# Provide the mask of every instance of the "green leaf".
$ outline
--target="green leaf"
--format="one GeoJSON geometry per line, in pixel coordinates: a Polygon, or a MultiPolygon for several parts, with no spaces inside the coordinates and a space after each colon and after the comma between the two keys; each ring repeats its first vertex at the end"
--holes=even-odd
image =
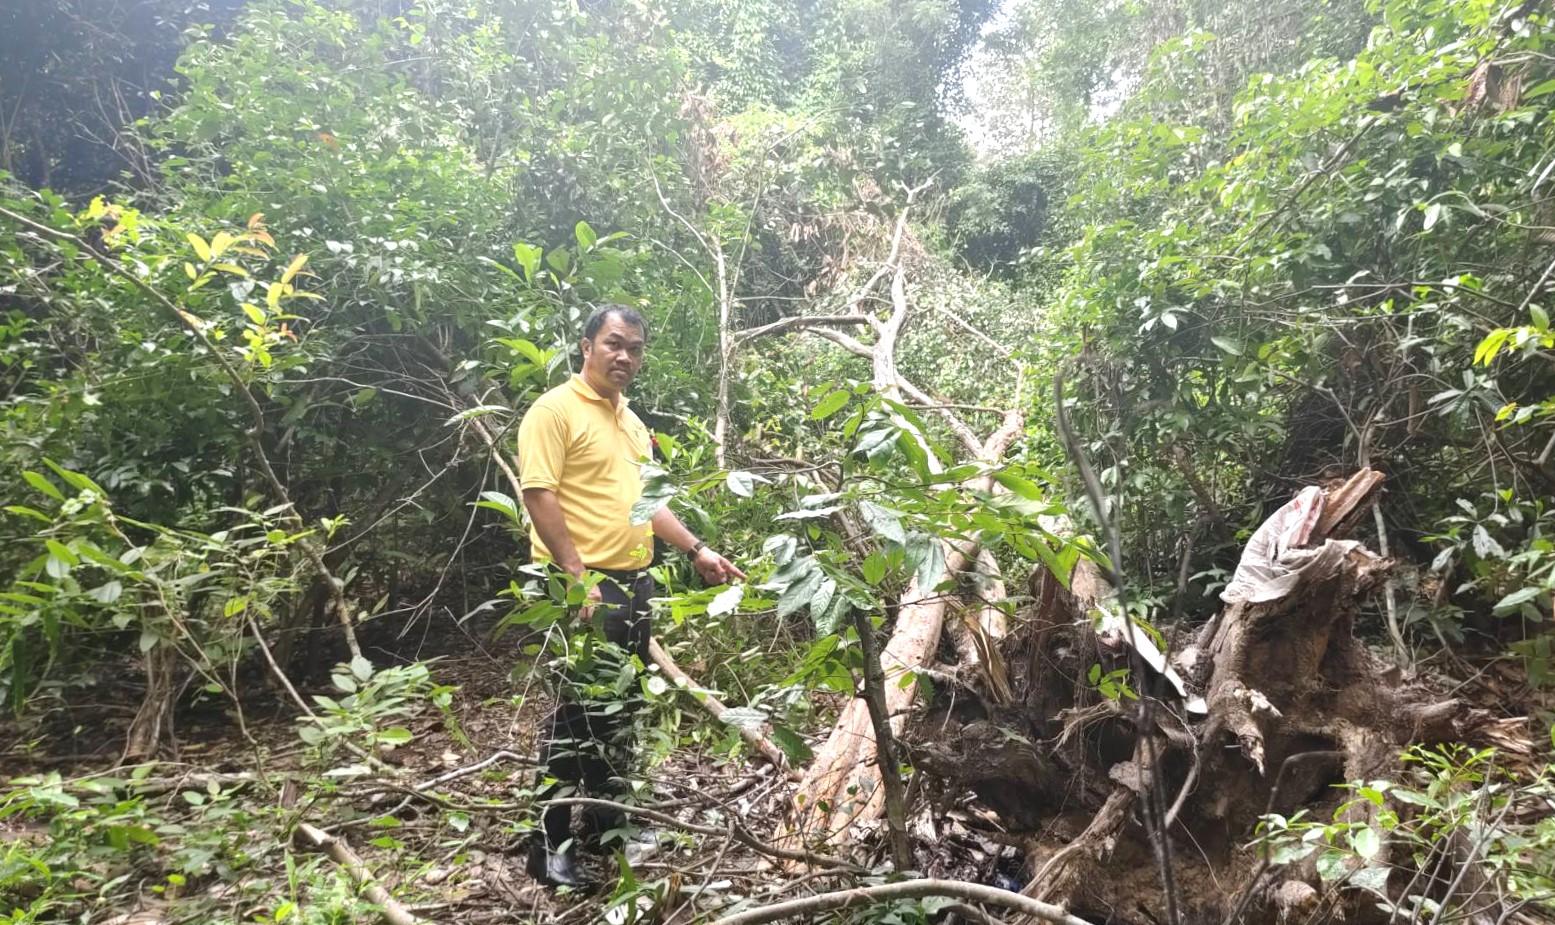
{"type": "Polygon", "coordinates": [[[51,556],[60,560],[72,568],[80,564],[79,558],[71,549],[55,540],[50,538],[45,540],[45,544],[51,556]]]}
{"type": "Polygon", "coordinates": [[[376,737],[379,741],[393,745],[400,745],[412,741],[414,735],[407,728],[396,726],[380,731],[376,737]]]}
{"type": "Polygon", "coordinates": [[[1212,336],[1210,339],[1213,344],[1222,351],[1233,356],[1242,357],[1244,353],[1244,347],[1235,340],[1230,338],[1219,336],[1212,336]]]}
{"type": "Polygon", "coordinates": [[[1387,884],[1391,870],[1386,867],[1366,867],[1352,872],[1347,884],[1350,888],[1365,890],[1376,894],[1383,899],[1388,899],[1387,884]]]}
{"type": "Polygon", "coordinates": [[[83,474],[66,469],[49,458],[44,458],[44,463],[69,485],[79,491],[90,491],[100,496],[106,497],[107,493],[95,482],[83,474]]]}
{"type": "Polygon", "coordinates": [[[1530,603],[1544,593],[1544,589],[1537,587],[1525,587],[1504,596],[1494,605],[1493,612],[1495,616],[1507,616],[1519,612],[1525,604],[1530,603]]]}
{"type": "Polygon", "coordinates": [[[763,543],[762,551],[764,555],[768,555],[773,558],[774,564],[781,567],[789,563],[796,553],[798,544],[796,538],[787,534],[775,534],[767,538],[763,543]]]}
{"type": "Polygon", "coordinates": [[[770,480],[756,474],[741,470],[736,470],[728,473],[725,482],[729,491],[739,497],[748,498],[752,497],[754,493],[754,485],[758,482],[766,483],[770,480]]]}
{"type": "Polygon", "coordinates": [[[790,728],[781,724],[773,724],[770,730],[770,737],[773,742],[784,754],[788,759],[791,765],[798,767],[806,764],[813,758],[813,752],[800,736],[790,728]]]}
{"type": "Polygon", "coordinates": [[[1550,79],[1537,84],[1523,92],[1521,101],[1526,102],[1547,95],[1555,91],[1555,79],[1550,79]]]}
{"type": "Polygon", "coordinates": [[[861,575],[869,585],[878,585],[883,579],[887,570],[886,557],[876,550],[868,556],[861,565],[861,575]]]}
{"type": "Polygon", "coordinates": [[[1382,844],[1380,836],[1376,830],[1369,826],[1364,826],[1349,833],[1350,844],[1361,857],[1367,860],[1373,859],[1380,852],[1382,844]]]}
{"type": "Polygon", "coordinates": [[[1548,314],[1542,307],[1536,304],[1529,304],[1529,310],[1532,322],[1534,328],[1541,333],[1548,332],[1550,324],[1548,314]]]}
{"type": "Polygon", "coordinates": [[[649,522],[679,490],[670,480],[667,472],[650,464],[644,464],[641,469],[643,484],[642,494],[630,509],[630,521],[633,526],[649,522]]]}
{"type": "Polygon", "coordinates": [[[905,545],[907,563],[913,572],[920,594],[927,594],[940,582],[945,570],[945,559],[942,545],[939,540],[926,534],[914,533],[908,539],[905,545]]]}
{"type": "Polygon", "coordinates": [[[1007,470],[1001,470],[994,473],[993,478],[1001,485],[1016,495],[1035,501],[1046,501],[1045,492],[1038,484],[1007,470]]]}
{"type": "Polygon", "coordinates": [[[1432,203],[1426,207],[1424,214],[1423,230],[1429,231],[1436,225],[1443,215],[1445,211],[1445,207],[1440,203],[1432,203]]]}
{"type": "Polygon", "coordinates": [[[371,679],[374,673],[374,667],[371,661],[364,656],[358,655],[352,658],[350,665],[350,672],[360,681],[365,682],[371,679]]]}
{"type": "Polygon", "coordinates": [[[105,605],[110,605],[116,602],[122,594],[123,588],[122,584],[116,580],[112,580],[87,592],[89,597],[105,605]]]}
{"type": "Polygon", "coordinates": [[[46,524],[53,524],[52,519],[42,512],[36,509],[22,505],[7,505],[3,509],[10,513],[30,518],[46,524]]]}
{"type": "Polygon", "coordinates": [[[478,508],[484,508],[499,511],[515,524],[522,524],[522,519],[520,509],[516,501],[504,493],[493,490],[481,491],[481,500],[474,505],[478,508]]]}
{"type": "Polygon", "coordinates": [[[51,481],[40,473],[30,470],[25,470],[22,474],[25,481],[40,492],[57,501],[64,501],[65,497],[51,481]]]}
{"type": "Polygon", "coordinates": [[[1316,868],[1321,879],[1325,882],[1331,882],[1343,879],[1347,873],[1346,855],[1338,850],[1326,849],[1317,859],[1316,868]]]}
{"type": "Polygon", "coordinates": [[[539,268],[543,252],[541,248],[520,242],[514,244],[513,249],[514,257],[523,273],[526,280],[533,283],[539,268]]]}
{"type": "Polygon", "coordinates": [[[575,227],[575,238],[581,249],[587,250],[593,246],[597,240],[597,235],[588,223],[580,220],[575,227]]]}
{"type": "Polygon", "coordinates": [[[744,707],[733,707],[726,710],[722,717],[722,722],[735,727],[760,729],[768,722],[768,714],[760,709],[746,706],[744,707]]]}
{"type": "Polygon", "coordinates": [[[778,618],[786,617],[809,605],[813,596],[823,580],[823,574],[812,565],[804,574],[785,588],[780,596],[777,607],[778,618]]]}
{"type": "Polygon", "coordinates": [[[906,543],[906,537],[898,513],[869,501],[860,501],[858,510],[868,526],[878,535],[889,542],[899,545],[906,543]]]}
{"type": "Polygon", "coordinates": [[[851,391],[843,389],[836,389],[827,395],[815,406],[810,415],[812,420],[824,420],[830,417],[847,405],[851,397],[851,391]]]}
{"type": "Polygon", "coordinates": [[[1505,550],[1488,532],[1482,524],[1476,524],[1472,532],[1472,543],[1475,554],[1481,559],[1496,558],[1506,558],[1505,550]]]}
{"type": "Polygon", "coordinates": [[[186,233],[186,239],[202,262],[209,262],[212,258],[212,251],[210,245],[200,236],[192,232],[186,233]]]}

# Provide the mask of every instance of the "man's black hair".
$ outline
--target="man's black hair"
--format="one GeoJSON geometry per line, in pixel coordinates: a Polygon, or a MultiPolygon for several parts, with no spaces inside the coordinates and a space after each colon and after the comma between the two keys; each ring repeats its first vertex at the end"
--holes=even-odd
{"type": "Polygon", "coordinates": [[[607,319],[613,316],[623,323],[637,327],[647,339],[648,331],[645,320],[638,311],[628,306],[616,303],[608,303],[599,306],[590,314],[583,327],[583,337],[592,342],[607,319]]]}

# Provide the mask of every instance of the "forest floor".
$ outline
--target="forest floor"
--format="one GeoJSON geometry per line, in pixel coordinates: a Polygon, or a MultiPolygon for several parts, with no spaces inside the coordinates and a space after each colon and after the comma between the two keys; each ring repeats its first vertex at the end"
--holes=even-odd
{"type": "MultiPolygon", "coordinates": [[[[295,708],[256,668],[248,673],[241,722],[229,699],[213,698],[180,710],[176,749],[155,764],[127,765],[121,759],[125,731],[139,698],[138,671],[126,661],[120,674],[102,679],[93,698],[72,698],[28,723],[0,722],[0,781],[0,862],[13,847],[39,846],[60,834],[27,810],[27,784],[59,777],[61,787],[87,804],[104,783],[118,800],[132,794],[144,804],[138,818],[159,835],[154,851],[81,858],[82,886],[98,886],[86,921],[138,925],[195,921],[224,907],[246,919],[284,903],[293,864],[313,855],[292,834],[299,822],[314,825],[346,843],[411,914],[428,921],[469,923],[626,921],[628,903],[664,922],[688,922],[741,896],[759,898],[768,882],[781,879],[788,892],[826,889],[824,871],[805,883],[773,872],[773,861],[732,838],[694,834],[656,823],[657,848],[633,844],[631,869],[622,871],[617,853],[591,844],[579,857],[600,888],[577,894],[543,888],[524,872],[536,741],[551,706],[539,683],[515,678],[517,640],[492,644],[479,628],[444,620],[435,626],[377,627],[363,635],[364,652],[380,666],[428,661],[434,683],[458,688],[446,711],[424,702],[411,714],[394,718],[414,736],[393,750],[379,750],[382,763],[371,771],[339,753],[332,769],[320,765],[299,736],[295,708]],[[247,861],[241,867],[213,857],[205,876],[186,876],[173,890],[158,872],[189,843],[177,833],[213,822],[208,809],[217,794],[244,814],[222,817],[247,861]]],[[[776,829],[790,795],[790,781],[758,760],[746,764],[681,746],[640,776],[630,803],[694,825],[729,831],[733,820],[762,838],[776,829]]],[[[303,697],[341,697],[325,673],[295,680],[303,697]]],[[[0,864],[0,906],[7,898],[4,864],[0,864]]]]}
{"type": "MultiPolygon", "coordinates": [[[[320,902],[331,886],[348,898],[355,892],[340,867],[294,839],[299,823],[315,825],[348,846],[411,914],[431,922],[492,923],[656,920],[676,924],[705,918],[743,898],[759,904],[835,889],[843,873],[821,867],[795,869],[735,836],[737,829],[770,846],[794,791],[791,781],[764,764],[713,757],[681,744],[645,773],[630,802],[702,831],[654,821],[658,847],[622,869],[619,855],[596,848],[583,853],[586,869],[604,886],[584,894],[557,893],[535,883],[524,870],[536,738],[550,707],[538,683],[515,679],[517,640],[492,644],[480,629],[446,620],[406,627],[384,625],[364,634],[364,649],[380,667],[430,660],[434,683],[458,687],[446,711],[425,703],[393,721],[413,734],[409,742],[379,753],[382,763],[370,769],[338,752],[330,768],[299,738],[295,709],[254,669],[240,721],[230,702],[214,698],[180,712],[177,751],[153,765],[122,766],[123,734],[138,698],[132,664],[98,684],[96,698],[75,699],[22,728],[13,721],[0,725],[0,765],[12,784],[0,794],[0,862],[9,851],[61,835],[15,801],[28,790],[15,781],[57,772],[63,789],[101,812],[76,821],[109,834],[127,798],[140,801],[137,820],[158,836],[148,850],[82,856],[82,922],[157,925],[214,920],[223,909],[236,921],[271,915],[285,902],[320,902]],[[202,866],[180,860],[193,844],[188,831],[223,828],[226,848],[202,866]],[[297,887],[296,865],[310,865],[317,878],[297,887]],[[190,873],[175,882],[166,874],[182,862],[190,873]],[[217,803],[243,812],[211,815],[217,803]]],[[[966,794],[919,793],[911,820],[920,871],[930,876],[1021,888],[1028,851],[1058,850],[1062,842],[1001,831],[1001,823],[966,794]]],[[[1441,687],[1497,715],[1531,696],[1520,664],[1505,657],[1424,667],[1441,687]]],[[[303,696],[338,697],[326,673],[297,680],[303,696]]],[[[852,860],[883,861],[884,840],[865,831],[852,860]]],[[[1528,758],[1533,743],[1518,742],[1508,753],[1528,758]]]]}

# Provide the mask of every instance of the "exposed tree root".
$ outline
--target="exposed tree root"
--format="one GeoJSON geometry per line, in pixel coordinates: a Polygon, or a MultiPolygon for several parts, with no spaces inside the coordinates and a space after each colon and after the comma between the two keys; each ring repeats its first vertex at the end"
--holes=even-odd
{"type": "MultiPolygon", "coordinates": [[[[1309,861],[1271,870],[1248,845],[1261,815],[1306,810],[1323,819],[1345,800],[1333,783],[1394,776],[1404,747],[1471,737],[1477,718],[1457,702],[1405,682],[1356,638],[1352,629],[1361,601],[1384,580],[1390,563],[1343,536],[1367,516],[1382,476],[1367,469],[1325,493],[1311,488],[1281,511],[1250,542],[1224,610],[1173,662],[1187,680],[1188,696],[1203,696],[1208,715],[1196,715],[1161,677],[1128,679],[1140,696],[1157,697],[1148,750],[1129,716],[1134,702],[1105,700],[1087,679],[1094,665],[1104,673],[1126,663],[1127,646],[1112,633],[1097,634],[1090,613],[1110,592],[1095,570],[1078,572],[1066,590],[1046,574],[1033,576],[1031,606],[1001,648],[1013,696],[1007,705],[990,697],[944,696],[907,737],[918,770],[953,791],[969,789],[1014,833],[1033,833],[1027,894],[1115,922],[1163,922],[1165,905],[1149,835],[1139,816],[1146,796],[1168,816],[1179,904],[1184,921],[1262,921],[1299,914],[1322,899],[1356,921],[1373,912],[1376,896],[1324,883],[1309,861]]],[[[1369,822],[1377,807],[1358,800],[1346,821],[1369,822]]],[[[1378,862],[1409,864],[1384,848],[1378,862]]]]}

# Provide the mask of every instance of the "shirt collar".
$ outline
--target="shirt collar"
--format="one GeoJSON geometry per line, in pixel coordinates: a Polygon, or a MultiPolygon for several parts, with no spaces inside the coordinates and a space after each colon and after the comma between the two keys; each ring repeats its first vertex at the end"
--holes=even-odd
{"type": "MultiPolygon", "coordinates": [[[[587,400],[603,403],[610,406],[610,400],[597,393],[581,374],[574,374],[571,379],[571,384],[575,391],[587,400]]],[[[624,414],[630,401],[624,394],[619,397],[619,401],[612,407],[617,417],[624,414]]]]}

